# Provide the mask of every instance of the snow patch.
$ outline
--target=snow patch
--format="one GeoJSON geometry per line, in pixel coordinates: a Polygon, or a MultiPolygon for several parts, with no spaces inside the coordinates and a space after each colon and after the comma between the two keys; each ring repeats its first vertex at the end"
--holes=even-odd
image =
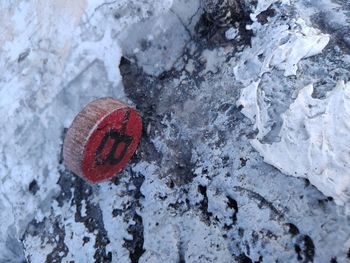
{"type": "MultiPolygon", "coordinates": [[[[177,193],[178,189],[170,189],[159,177],[159,168],[152,164],[145,162],[139,162],[133,170],[142,172],[145,176],[145,180],[141,187],[141,192],[145,197],[142,201],[143,210],[139,212],[143,219],[144,231],[144,246],[145,252],[140,259],[140,262],[156,262],[165,261],[171,263],[176,263],[180,261],[191,262],[232,262],[232,257],[229,251],[218,227],[206,225],[201,219],[200,216],[190,211],[180,214],[171,207],[172,204],[184,202],[183,197],[179,197],[177,193]],[[166,198],[161,199],[164,195],[166,198]]],[[[196,202],[196,199],[189,202],[196,202]]]]}
{"type": "Polygon", "coordinates": [[[226,39],[231,40],[235,39],[238,33],[238,29],[237,29],[233,27],[229,28],[225,33],[225,35],[226,39]]]}
{"type": "Polygon", "coordinates": [[[312,98],[313,86],[309,85],[301,90],[297,98],[286,113],[282,115],[283,123],[282,128],[280,133],[281,141],[270,144],[263,144],[256,139],[252,141],[252,144],[264,158],[264,161],[276,167],[286,174],[306,178],[324,194],[333,197],[337,204],[342,205],[350,199],[350,166],[349,162],[350,152],[350,83],[345,83],[341,81],[334,90],[331,91],[326,99],[322,100],[312,98]]]}
{"type": "MultiPolygon", "coordinates": [[[[0,3],[0,20],[4,30],[0,37],[0,69],[2,73],[0,77],[0,113],[2,117],[0,128],[0,140],[2,144],[0,155],[0,206],[3,212],[1,216],[0,238],[1,262],[16,262],[11,248],[7,248],[9,241],[8,231],[11,227],[11,239],[21,238],[28,222],[33,218],[39,209],[49,210],[52,198],[59,191],[57,183],[59,176],[58,170],[62,140],[64,130],[83,106],[90,101],[99,97],[111,96],[126,100],[125,95],[120,82],[121,78],[118,67],[121,56],[121,50],[118,44],[119,35],[127,26],[147,18],[167,11],[172,6],[172,0],[143,2],[124,0],[118,1],[90,0],[64,1],[7,1],[0,3]],[[35,193],[29,192],[29,184],[35,180],[39,190],[35,193]],[[122,13],[116,22],[116,12],[122,13]]],[[[81,241],[76,239],[71,244],[81,241]]]]}
{"type": "Polygon", "coordinates": [[[259,130],[258,138],[261,139],[272,129],[268,126],[269,118],[267,115],[267,109],[270,103],[264,97],[263,93],[259,88],[260,81],[263,74],[268,73],[274,68],[284,71],[284,76],[296,75],[298,62],[302,59],[315,55],[321,52],[329,42],[329,35],[321,33],[320,31],[306,25],[302,19],[297,19],[293,25],[285,25],[262,27],[259,23],[255,23],[250,27],[256,32],[256,36],[252,40],[252,47],[244,51],[238,64],[234,69],[235,78],[245,85],[237,105],[241,105],[245,107],[242,112],[255,123],[255,127],[259,130]],[[267,34],[271,38],[266,38],[267,34]]]}

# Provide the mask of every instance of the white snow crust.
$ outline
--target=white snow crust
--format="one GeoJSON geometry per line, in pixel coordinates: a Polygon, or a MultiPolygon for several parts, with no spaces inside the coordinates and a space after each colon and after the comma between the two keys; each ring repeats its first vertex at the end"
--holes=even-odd
{"type": "Polygon", "coordinates": [[[309,85],[301,90],[297,98],[286,112],[282,115],[283,123],[280,133],[281,138],[279,142],[275,142],[271,144],[264,144],[255,139],[251,143],[264,158],[264,161],[276,167],[286,174],[306,178],[324,194],[333,197],[338,205],[343,205],[350,199],[350,166],[349,162],[350,152],[350,83],[345,83],[341,81],[334,90],[332,90],[324,100],[312,98],[313,86],[309,85]]]}
{"type": "MultiPolygon", "coordinates": [[[[138,201],[135,213],[142,219],[143,253],[138,262],[232,262],[244,254],[257,263],[262,256],[265,262],[294,262],[298,256],[295,251],[296,244],[302,246],[306,237],[311,238],[315,249],[314,262],[337,255],[338,261],[345,260],[349,247],[349,219],[338,215],[337,206],[322,195],[331,196],[339,206],[349,201],[349,117],[350,84],[342,81],[322,99],[313,97],[313,83],[298,86],[290,93],[284,91],[283,96],[291,100],[281,102],[287,109],[273,112],[273,77],[278,78],[277,86],[300,77],[302,68],[316,56],[322,55],[331,39],[330,35],[312,26],[308,18],[316,11],[307,4],[286,0],[259,0],[250,15],[252,23],[247,27],[254,32],[251,42],[232,55],[230,46],[199,49],[193,43],[195,26],[201,15],[200,0],[118,0],[0,1],[0,71],[0,143],[0,262],[42,262],[61,245],[67,246],[58,255],[63,262],[94,262],[98,231],[90,231],[83,221],[88,219],[92,204],[98,207],[108,243],[104,250],[112,255],[112,262],[131,263],[130,252],[125,244],[135,238],[128,229],[139,223],[128,213],[138,201]],[[77,205],[74,195],[80,188],[60,189],[58,182],[65,170],[60,164],[60,154],[64,132],[81,108],[95,98],[110,96],[132,103],[125,95],[119,68],[121,56],[128,58],[152,78],[176,68],[178,75],[172,81],[163,79],[154,113],[165,118],[161,121],[162,129],[154,132],[150,122],[147,132],[148,139],[162,157],[158,163],[142,160],[126,169],[118,178],[118,183],[108,182],[93,187],[90,194],[77,205]],[[279,15],[288,10],[288,5],[293,5],[293,14],[286,19],[260,24],[257,17],[272,6],[279,15]],[[169,182],[178,176],[194,177],[183,185],[170,187],[169,182]],[[281,118],[281,128],[273,140],[266,139],[274,131],[275,118],[281,118]],[[73,195],[60,205],[56,199],[64,190],[73,195]],[[281,172],[292,176],[308,178],[322,193],[304,183],[300,178],[285,176],[281,172]],[[288,228],[292,223],[298,227],[296,236],[291,236],[288,228]],[[129,193],[139,188],[141,197],[137,200],[129,193]],[[136,176],[145,177],[141,185],[133,185],[136,176]],[[173,166],[190,174],[174,175],[173,166]],[[28,187],[34,182],[38,187],[33,195],[28,187]],[[255,137],[249,133],[254,129],[258,131],[255,137]],[[198,191],[199,187],[205,188],[205,194],[198,191]],[[79,221],[78,216],[86,218],[79,221]]],[[[242,38],[240,30],[232,27],[225,35],[232,44],[242,38]]],[[[338,7],[328,0],[321,0],[318,5],[325,9],[338,7]]],[[[347,16],[343,13],[340,18],[345,24],[347,16]]],[[[320,67],[315,61],[312,68],[320,67]]],[[[332,20],[337,21],[333,13],[332,20]]]]}
{"type": "MultiPolygon", "coordinates": [[[[111,96],[126,100],[120,81],[119,64],[122,53],[118,43],[118,36],[132,24],[148,17],[152,14],[156,16],[166,11],[171,7],[172,1],[148,1],[147,3],[125,0],[111,2],[102,0],[22,1],[0,1],[0,14],[1,31],[0,40],[0,108],[1,121],[0,130],[1,151],[0,174],[0,207],[1,211],[0,220],[0,262],[14,261],[22,256],[20,251],[11,251],[8,247],[8,238],[21,237],[27,223],[39,214],[38,209],[44,213],[50,212],[50,200],[58,191],[58,168],[62,139],[62,130],[70,124],[74,117],[84,105],[95,98],[111,96]],[[112,16],[107,16],[111,8],[127,12],[116,22],[112,16]],[[28,186],[34,179],[40,187],[35,196],[28,191],[28,186]],[[91,80],[96,86],[90,86],[91,80]]],[[[80,262],[91,261],[82,256],[80,262]]]]}

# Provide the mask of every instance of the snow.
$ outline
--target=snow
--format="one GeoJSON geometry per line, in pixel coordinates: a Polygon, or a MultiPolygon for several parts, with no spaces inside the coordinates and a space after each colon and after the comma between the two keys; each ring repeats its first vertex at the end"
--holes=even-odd
{"type": "Polygon", "coordinates": [[[286,174],[296,176],[308,178],[312,184],[316,186],[324,195],[333,197],[336,203],[340,205],[346,204],[350,197],[350,180],[349,176],[350,168],[348,162],[348,158],[350,151],[349,125],[350,117],[349,107],[350,103],[350,83],[339,82],[336,88],[332,90],[324,100],[312,98],[313,86],[309,85],[302,89],[299,93],[297,99],[293,102],[288,111],[283,114],[283,124],[280,133],[281,141],[270,144],[262,144],[256,139],[252,141],[253,145],[264,158],[264,161],[276,167],[286,174]]]}
{"type": "Polygon", "coordinates": [[[238,30],[232,27],[233,28],[228,29],[225,33],[225,37],[229,40],[232,40],[237,36],[238,30]]]}
{"type": "Polygon", "coordinates": [[[267,0],[263,1],[258,1],[254,11],[250,16],[252,21],[256,21],[258,15],[265,11],[274,4],[277,3],[286,4],[290,4],[290,1],[288,0],[267,0]]]}
{"type": "Polygon", "coordinates": [[[242,82],[247,87],[242,91],[242,95],[237,104],[245,107],[243,113],[255,123],[255,127],[259,130],[258,138],[261,139],[271,131],[268,125],[269,119],[267,115],[267,109],[269,102],[265,97],[263,92],[258,90],[258,86],[262,76],[271,71],[272,67],[284,71],[284,76],[290,76],[296,74],[298,67],[298,62],[302,59],[315,55],[321,52],[329,42],[329,36],[320,32],[319,30],[310,27],[300,18],[295,21],[292,21],[288,24],[276,25],[272,24],[266,27],[255,21],[250,27],[255,32],[256,36],[252,41],[252,47],[244,51],[234,69],[236,79],[242,82]],[[269,38],[265,37],[267,34],[269,38]]]}
{"type": "Polygon", "coordinates": [[[300,257],[304,262],[346,261],[349,253],[350,231],[348,203],[348,136],[349,64],[346,41],[337,33],[347,29],[348,9],[344,4],[323,0],[312,3],[306,0],[294,1],[259,0],[253,7],[247,0],[248,20],[225,28],[210,28],[203,19],[202,2],[185,0],[111,1],[98,0],[58,1],[16,1],[0,2],[0,21],[3,26],[0,36],[0,112],[1,116],[0,187],[0,262],[67,262],[71,260],[78,262],[223,262],[297,262],[300,257]],[[61,148],[65,130],[82,107],[93,99],[112,95],[138,107],[146,128],[139,149],[126,169],[114,180],[93,186],[70,173],[61,163],[61,148]],[[269,17],[266,24],[259,23],[259,17],[272,7],[277,15],[269,17]],[[323,25],[321,12],[330,13],[329,24],[323,25]],[[242,41],[249,38],[243,26],[254,31],[250,43],[242,41]]]}
{"type": "MultiPolygon", "coordinates": [[[[289,175],[308,178],[317,188],[327,196],[333,197],[337,204],[344,205],[349,198],[348,173],[346,162],[343,158],[348,155],[346,132],[340,130],[339,126],[347,125],[348,119],[346,110],[340,108],[342,104],[346,107],[346,99],[340,98],[336,101],[332,100],[338,108],[322,117],[317,116],[326,111],[322,105],[328,100],[315,100],[311,99],[312,86],[307,86],[304,91],[300,91],[298,98],[283,117],[283,124],[279,136],[281,141],[272,143],[273,144],[261,142],[271,130],[271,118],[267,112],[272,103],[266,98],[264,91],[259,88],[262,75],[271,71],[271,66],[283,71],[286,77],[297,74],[299,60],[320,54],[329,42],[330,36],[322,33],[317,29],[311,27],[300,17],[291,24],[273,27],[269,29],[261,30],[261,26],[257,21],[250,27],[260,33],[275,36],[263,45],[259,42],[253,44],[252,48],[243,53],[241,63],[235,67],[235,77],[248,85],[243,90],[237,104],[243,106],[242,113],[254,122],[254,126],[259,132],[256,139],[252,140],[252,145],[264,158],[266,162],[278,168],[284,173],[289,175]],[[327,119],[337,116],[341,123],[336,123],[327,119]],[[341,133],[330,132],[329,129],[335,129],[341,133]],[[319,105],[311,108],[317,101],[319,105]],[[262,60],[258,60],[258,56],[262,56],[262,60]],[[312,113],[317,109],[318,113],[312,113]]],[[[339,83],[338,87],[343,86],[339,83]]]]}
{"type": "Polygon", "coordinates": [[[224,262],[231,262],[231,257],[218,228],[208,226],[198,218],[198,216],[188,211],[180,216],[174,211],[166,208],[173,202],[177,200],[174,191],[169,191],[169,188],[160,180],[155,166],[145,163],[140,163],[135,167],[135,171],[143,171],[147,178],[141,188],[141,192],[146,197],[143,201],[143,209],[140,213],[144,219],[145,233],[146,233],[144,247],[147,252],[141,257],[140,262],[157,262],[162,261],[178,263],[182,254],[184,262],[213,262],[217,261],[224,262]],[[160,195],[167,195],[166,204],[159,202],[160,195]],[[168,224],[170,218],[171,224],[168,224]]]}
{"type": "Polygon", "coordinates": [[[6,1],[0,4],[0,13],[5,25],[1,40],[1,52],[0,68],[3,73],[0,79],[0,112],[3,117],[0,132],[0,140],[2,144],[2,161],[0,165],[1,191],[0,206],[4,212],[0,232],[1,261],[13,260],[6,247],[8,236],[8,229],[15,228],[14,236],[19,238],[23,235],[26,225],[32,219],[39,204],[46,213],[51,205],[45,205],[58,191],[58,164],[62,139],[63,128],[67,127],[82,106],[93,99],[102,96],[114,96],[120,98],[125,98],[120,82],[121,78],[118,68],[121,52],[117,39],[119,32],[129,25],[147,17],[147,10],[151,10],[156,15],[170,7],[172,1],[164,1],[160,3],[150,2],[144,5],[141,13],[124,14],[118,24],[109,15],[107,20],[104,14],[112,7],[123,8],[140,5],[137,1],[119,1],[116,7],[105,1],[61,1],[51,2],[43,1],[10,3],[6,1]],[[38,193],[34,196],[27,190],[29,185],[34,179],[40,187],[38,193]],[[20,58],[24,51],[29,54],[20,58]],[[96,86],[90,85],[92,80],[96,86]]]}

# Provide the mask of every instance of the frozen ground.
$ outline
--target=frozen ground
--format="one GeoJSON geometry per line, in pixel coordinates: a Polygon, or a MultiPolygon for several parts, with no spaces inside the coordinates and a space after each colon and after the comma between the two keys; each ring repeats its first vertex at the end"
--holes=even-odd
{"type": "Polygon", "coordinates": [[[347,1],[265,0],[241,2],[229,15],[222,3],[235,1],[205,1],[206,5],[197,0],[149,1],[125,0],[109,1],[95,0],[25,1],[1,1],[0,68],[1,157],[0,168],[0,262],[282,262],[350,262],[349,159],[349,132],[350,28],[350,6],[347,1]],[[64,169],[61,156],[62,139],[68,126],[81,107],[93,99],[112,95],[136,106],[143,117],[144,133],[138,151],[124,172],[110,182],[91,186],[64,169]]]}

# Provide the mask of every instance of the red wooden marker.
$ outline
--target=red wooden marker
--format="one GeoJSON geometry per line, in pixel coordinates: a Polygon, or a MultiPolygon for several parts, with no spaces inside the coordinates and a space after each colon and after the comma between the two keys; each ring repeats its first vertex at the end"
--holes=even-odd
{"type": "Polygon", "coordinates": [[[65,165],[76,174],[93,183],[101,182],[110,179],[123,169],[134,153],[140,141],[142,126],[141,118],[136,110],[115,99],[109,98],[103,98],[91,102],[77,115],[67,133],[64,141],[63,150],[63,156],[65,165]]]}

